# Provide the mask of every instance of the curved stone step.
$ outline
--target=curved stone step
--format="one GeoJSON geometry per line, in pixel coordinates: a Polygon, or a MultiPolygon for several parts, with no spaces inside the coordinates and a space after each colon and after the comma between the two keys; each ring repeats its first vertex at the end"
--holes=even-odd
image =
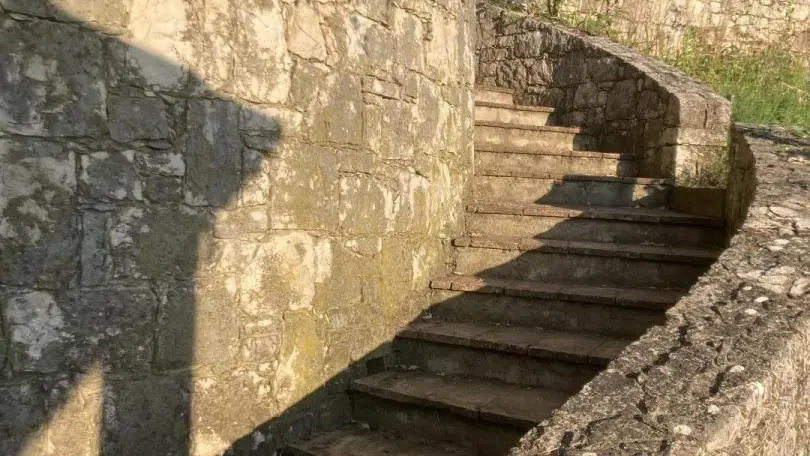
{"type": "Polygon", "coordinates": [[[524,125],[526,124],[475,121],[474,140],[476,149],[506,148],[519,151],[527,151],[540,149],[568,151],[579,150],[594,150],[598,145],[597,137],[583,133],[583,129],[554,126],[524,125]]]}
{"type": "Polygon", "coordinates": [[[716,250],[570,241],[540,240],[530,238],[464,237],[455,240],[456,252],[456,274],[540,281],[574,283],[636,288],[652,287],[687,288],[720,256],[716,250]]]}
{"type": "Polygon", "coordinates": [[[542,327],[572,332],[596,333],[623,338],[637,338],[652,326],[664,323],[666,310],[682,296],[683,292],[649,289],[592,286],[583,284],[559,283],[549,283],[487,277],[461,276],[456,275],[431,281],[431,307],[426,311],[426,315],[443,321],[542,327]]]}
{"type": "Polygon", "coordinates": [[[581,175],[634,177],[637,172],[637,165],[635,160],[625,160],[613,157],[621,157],[618,153],[609,158],[603,155],[598,157],[577,156],[570,154],[550,153],[546,154],[536,153],[530,153],[492,152],[478,149],[475,153],[475,175],[516,176],[520,176],[527,172],[536,175],[549,176],[549,172],[543,170],[554,170],[555,175],[581,175]]]}
{"type": "Polygon", "coordinates": [[[629,344],[629,340],[578,332],[570,332],[521,326],[496,326],[492,324],[431,320],[413,323],[400,333],[395,343],[399,363],[409,368],[417,368],[422,371],[444,375],[476,377],[516,384],[537,386],[566,391],[577,391],[623,350],[629,344]]]}
{"type": "Polygon", "coordinates": [[[682,214],[670,211],[639,208],[589,207],[569,208],[544,205],[484,202],[468,204],[467,208],[466,231],[471,236],[492,236],[529,237],[560,240],[698,247],[721,247],[725,242],[724,220],[720,219],[682,214]]]}
{"type": "MultiPolygon", "coordinates": [[[[518,385],[502,382],[466,377],[442,376],[414,371],[387,371],[356,380],[352,384],[351,389],[353,393],[406,405],[429,409],[473,421],[522,430],[528,429],[546,418],[567,399],[569,393],[550,389],[518,385]]],[[[364,419],[364,411],[355,406],[356,418],[362,421],[377,422],[381,421],[364,419]]],[[[444,429],[435,429],[432,433],[442,435],[444,429]]],[[[436,423],[425,423],[431,426],[436,427],[436,423]]]]}
{"type": "Polygon", "coordinates": [[[490,86],[480,86],[475,86],[474,97],[476,103],[493,103],[509,105],[513,105],[513,90],[490,86]]]}
{"type": "Polygon", "coordinates": [[[510,104],[486,102],[475,102],[475,120],[485,122],[515,123],[533,125],[546,125],[550,116],[554,110],[553,108],[516,105],[510,104]]]}
{"type": "Polygon", "coordinates": [[[480,201],[498,201],[508,203],[533,204],[544,204],[568,206],[634,207],[657,208],[668,207],[673,189],[671,181],[664,179],[636,178],[624,177],[558,175],[524,170],[522,177],[508,176],[487,176],[477,175],[473,177],[472,191],[474,199],[480,201]]]}
{"type": "Polygon", "coordinates": [[[286,456],[440,456],[475,456],[475,452],[449,443],[422,439],[412,435],[406,436],[387,432],[364,429],[358,426],[352,426],[346,428],[321,434],[311,439],[297,442],[286,448],[282,454],[286,456]]]}

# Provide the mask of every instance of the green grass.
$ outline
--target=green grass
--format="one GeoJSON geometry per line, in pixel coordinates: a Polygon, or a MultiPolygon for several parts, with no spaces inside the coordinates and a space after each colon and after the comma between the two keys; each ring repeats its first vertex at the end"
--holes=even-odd
{"type": "Polygon", "coordinates": [[[734,121],[763,124],[776,124],[797,126],[803,129],[810,129],[810,69],[804,66],[798,56],[773,46],[754,52],[745,52],[738,49],[714,50],[691,35],[687,35],[682,48],[665,60],[677,68],[710,85],[719,93],[733,100],[734,121]]]}

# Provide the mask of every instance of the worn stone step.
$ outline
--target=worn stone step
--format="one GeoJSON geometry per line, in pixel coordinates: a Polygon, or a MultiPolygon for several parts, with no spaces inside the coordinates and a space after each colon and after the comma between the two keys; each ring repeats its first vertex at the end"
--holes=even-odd
{"type": "Polygon", "coordinates": [[[664,179],[617,177],[577,176],[570,175],[562,176],[547,175],[543,174],[537,177],[482,176],[478,175],[473,177],[472,191],[474,199],[478,201],[493,201],[528,204],[545,204],[567,206],[637,207],[654,208],[664,208],[669,206],[672,189],[671,181],[664,179]]]}
{"type": "Polygon", "coordinates": [[[366,429],[359,426],[352,426],[318,435],[313,438],[294,443],[284,450],[283,456],[443,456],[476,456],[474,451],[445,442],[423,439],[413,435],[405,435],[375,430],[366,429]]]}
{"type": "Polygon", "coordinates": [[[567,151],[580,150],[593,150],[599,145],[596,137],[585,133],[579,128],[573,128],[554,126],[543,126],[512,123],[490,122],[476,121],[474,135],[475,147],[482,149],[505,148],[515,151],[530,151],[539,149],[567,151]]]}
{"type": "Polygon", "coordinates": [[[634,177],[637,172],[637,165],[635,160],[622,159],[618,153],[608,157],[598,152],[588,156],[556,153],[552,152],[546,154],[536,153],[519,153],[499,151],[475,150],[475,174],[480,175],[509,176],[526,176],[530,177],[556,175],[554,176],[575,175],[611,176],[634,177]]]}
{"type": "Polygon", "coordinates": [[[550,116],[554,110],[553,108],[516,105],[499,103],[483,102],[476,102],[475,107],[475,120],[485,122],[515,123],[533,125],[547,125],[550,116]]]}
{"type": "MultiPolygon", "coordinates": [[[[356,380],[352,384],[351,389],[355,396],[364,395],[383,400],[430,410],[470,421],[522,430],[526,430],[548,417],[554,409],[560,406],[568,397],[568,392],[468,377],[443,376],[416,371],[387,371],[356,380]]],[[[377,422],[373,416],[367,416],[355,399],[355,419],[369,423],[373,428],[377,422]]],[[[440,421],[431,423],[424,423],[424,427],[439,427],[421,434],[428,438],[445,435],[440,421]]],[[[454,439],[455,443],[466,444],[454,439]]],[[[395,409],[387,413],[396,413],[395,409]]]]}
{"type": "Polygon", "coordinates": [[[582,284],[537,282],[484,277],[461,276],[457,275],[431,281],[431,307],[424,313],[429,317],[444,321],[544,327],[554,329],[602,334],[624,338],[636,338],[644,333],[649,327],[664,323],[666,310],[683,296],[683,291],[590,286],[582,284]]]}
{"type": "Polygon", "coordinates": [[[547,387],[557,390],[577,391],[623,350],[631,341],[602,335],[569,332],[521,326],[495,326],[491,324],[432,320],[413,323],[399,334],[395,345],[400,363],[405,366],[443,375],[477,377],[517,384],[547,387]]]}
{"type": "Polygon", "coordinates": [[[489,86],[476,86],[475,89],[474,98],[476,103],[495,103],[505,105],[514,105],[513,96],[513,90],[489,86]]]}
{"type": "Polygon", "coordinates": [[[658,287],[678,289],[688,288],[720,256],[717,250],[679,247],[664,247],[572,241],[540,240],[529,238],[485,237],[464,237],[455,240],[456,250],[456,274],[552,282],[571,283],[637,288],[658,287]]]}
{"type": "Polygon", "coordinates": [[[497,203],[484,202],[467,205],[466,233],[473,236],[489,236],[532,237],[542,239],[606,242],[612,243],[701,247],[721,247],[725,241],[724,220],[653,209],[597,207],[568,208],[545,205],[497,203]]]}

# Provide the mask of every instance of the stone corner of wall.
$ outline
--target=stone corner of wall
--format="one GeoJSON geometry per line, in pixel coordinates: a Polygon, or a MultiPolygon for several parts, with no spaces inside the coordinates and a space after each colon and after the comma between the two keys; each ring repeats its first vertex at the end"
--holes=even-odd
{"type": "Polygon", "coordinates": [[[712,455],[798,455],[810,445],[810,394],[802,385],[810,383],[810,293],[810,273],[806,262],[810,249],[810,140],[793,136],[787,128],[738,125],[733,127],[728,194],[738,203],[730,221],[737,228],[728,249],[692,289],[667,314],[666,324],[652,328],[546,421],[528,433],[510,455],[625,455],[636,454],[677,456],[712,455]]]}
{"type": "Polygon", "coordinates": [[[603,37],[590,36],[582,32],[504,9],[484,2],[478,2],[478,83],[515,89],[519,102],[555,107],[557,122],[585,127],[601,135],[605,146],[636,154],[641,158],[641,173],[653,177],[675,177],[680,185],[691,187],[724,187],[725,164],[731,118],[731,102],[713,92],[711,88],[670,66],[603,37]]]}

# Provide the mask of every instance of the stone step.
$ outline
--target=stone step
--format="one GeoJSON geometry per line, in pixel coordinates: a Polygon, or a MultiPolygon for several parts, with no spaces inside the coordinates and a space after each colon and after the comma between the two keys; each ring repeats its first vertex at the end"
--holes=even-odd
{"type": "Polygon", "coordinates": [[[679,300],[685,292],[675,291],[582,285],[567,283],[551,283],[456,275],[431,281],[431,306],[425,314],[442,321],[532,326],[569,331],[577,331],[629,338],[637,338],[651,326],[664,323],[665,318],[664,311],[679,300]]]}
{"type": "Polygon", "coordinates": [[[472,189],[473,199],[479,201],[495,201],[528,204],[545,204],[567,206],[631,207],[660,208],[668,207],[673,188],[669,180],[642,178],[600,178],[596,176],[527,177],[483,176],[475,175],[473,179],[472,189]]]}
{"type": "Polygon", "coordinates": [[[656,287],[679,289],[688,288],[720,256],[717,250],[679,247],[664,247],[572,241],[540,240],[529,238],[485,237],[464,237],[455,240],[456,252],[456,274],[550,282],[585,284],[635,288],[656,287]]]}
{"type": "Polygon", "coordinates": [[[488,122],[476,121],[474,135],[475,148],[484,149],[496,149],[505,148],[515,151],[530,151],[539,149],[548,150],[570,151],[577,150],[593,150],[599,145],[596,136],[584,134],[580,128],[573,128],[554,126],[543,126],[512,123],[488,122]]]}
{"type": "Polygon", "coordinates": [[[473,378],[442,376],[418,372],[387,371],[354,381],[351,387],[355,419],[369,424],[372,428],[415,435],[430,439],[443,440],[448,439],[461,446],[474,449],[480,455],[504,455],[527,430],[546,418],[567,399],[570,393],[548,389],[473,378]]]}
{"type": "Polygon", "coordinates": [[[637,173],[637,163],[633,158],[619,154],[607,154],[596,152],[576,152],[550,151],[546,153],[537,152],[529,153],[498,150],[493,151],[480,149],[475,151],[475,171],[476,175],[513,176],[530,176],[528,177],[555,175],[585,175],[634,177],[637,173]]]}
{"type": "Polygon", "coordinates": [[[491,324],[433,320],[413,323],[399,334],[395,346],[400,364],[410,369],[417,368],[422,371],[443,375],[476,377],[516,384],[538,386],[573,392],[577,391],[622,351],[631,341],[602,335],[568,332],[524,326],[495,326],[491,324]]]}
{"type": "Polygon", "coordinates": [[[483,102],[476,102],[475,107],[475,121],[525,124],[532,125],[547,125],[550,116],[554,110],[553,108],[516,105],[499,103],[483,102]]]}
{"type": "Polygon", "coordinates": [[[495,103],[505,105],[514,105],[513,96],[513,90],[490,86],[476,86],[474,95],[475,103],[495,103]]]}
{"type": "Polygon", "coordinates": [[[311,439],[294,443],[283,451],[282,456],[441,456],[475,456],[476,452],[445,442],[427,440],[411,435],[406,436],[387,432],[370,430],[359,426],[352,426],[318,435],[311,439]]]}
{"type": "Polygon", "coordinates": [[[586,207],[567,208],[544,205],[485,202],[468,204],[467,209],[466,233],[473,236],[490,236],[531,237],[545,239],[604,242],[612,243],[701,247],[722,247],[726,239],[723,219],[688,215],[669,211],[639,208],[586,207]]]}

